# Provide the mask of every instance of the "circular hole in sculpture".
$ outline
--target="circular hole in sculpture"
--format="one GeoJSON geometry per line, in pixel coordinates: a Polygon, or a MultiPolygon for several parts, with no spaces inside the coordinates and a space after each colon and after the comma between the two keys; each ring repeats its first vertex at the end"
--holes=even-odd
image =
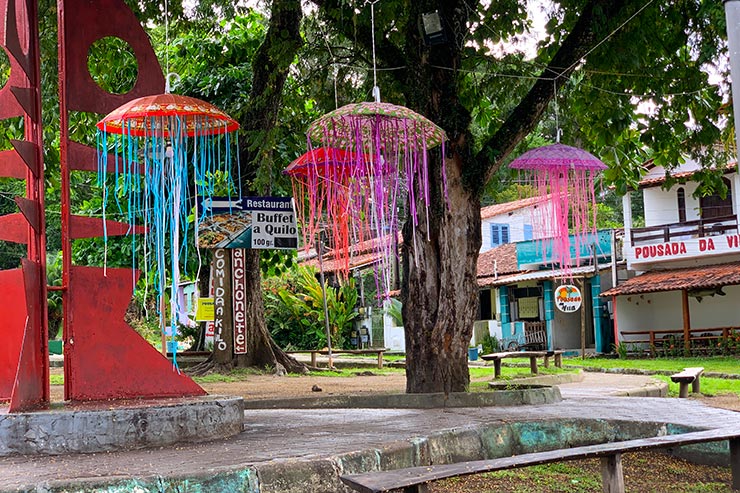
{"type": "Polygon", "coordinates": [[[88,54],[88,69],[92,78],[104,91],[115,94],[124,94],[132,90],[136,82],[138,74],[138,66],[135,54],[129,44],[121,38],[109,36],[99,39],[91,45],[88,54]]]}

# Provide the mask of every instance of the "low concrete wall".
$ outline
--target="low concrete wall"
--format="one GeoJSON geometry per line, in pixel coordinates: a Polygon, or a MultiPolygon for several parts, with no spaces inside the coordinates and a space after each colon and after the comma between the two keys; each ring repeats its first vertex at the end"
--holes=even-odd
{"type": "Polygon", "coordinates": [[[558,387],[552,387],[542,386],[538,388],[503,389],[495,391],[450,393],[446,395],[442,393],[410,394],[361,395],[355,396],[311,397],[292,399],[245,401],[245,409],[279,409],[288,408],[292,409],[325,408],[364,408],[425,409],[457,407],[513,406],[526,405],[548,404],[563,401],[558,387]]]}
{"type": "MultiPolygon", "coordinates": [[[[377,448],[325,457],[277,460],[225,470],[210,471],[207,475],[182,475],[178,477],[140,478],[136,479],[106,478],[84,483],[45,485],[44,493],[91,492],[122,493],[126,492],[151,493],[166,491],[180,491],[216,493],[238,491],[245,493],[323,493],[327,492],[348,493],[353,492],[339,481],[340,475],[454,462],[495,458],[540,451],[694,431],[696,429],[660,423],[593,419],[539,420],[508,423],[502,425],[481,425],[451,429],[406,441],[391,442],[377,448]]],[[[729,448],[725,443],[709,444],[719,462],[729,463],[729,448]]],[[[689,459],[696,460],[706,453],[707,447],[690,449],[689,459]]]]}
{"type": "Polygon", "coordinates": [[[243,401],[242,397],[207,396],[194,398],[129,401],[125,404],[112,402],[83,404],[45,411],[7,414],[0,414],[0,457],[21,454],[38,454],[51,455],[73,453],[93,453],[127,449],[166,446],[184,442],[199,442],[229,437],[241,432],[243,424],[243,401]]]}

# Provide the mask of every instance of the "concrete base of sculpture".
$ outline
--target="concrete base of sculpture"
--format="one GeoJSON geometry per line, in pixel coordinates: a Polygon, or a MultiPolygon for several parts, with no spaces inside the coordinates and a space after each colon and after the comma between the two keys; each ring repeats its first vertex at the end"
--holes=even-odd
{"type": "Polygon", "coordinates": [[[24,413],[8,413],[6,408],[0,407],[0,457],[21,454],[52,455],[74,453],[94,453],[130,449],[167,446],[179,443],[203,442],[232,436],[242,432],[244,403],[242,397],[214,396],[96,402],[55,405],[51,409],[24,413]]]}

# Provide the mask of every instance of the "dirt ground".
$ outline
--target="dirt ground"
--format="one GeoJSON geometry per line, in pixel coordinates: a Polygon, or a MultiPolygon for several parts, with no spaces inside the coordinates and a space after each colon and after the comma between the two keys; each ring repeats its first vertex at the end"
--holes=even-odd
{"type": "MultiPolygon", "coordinates": [[[[369,370],[354,372],[345,371],[343,377],[308,376],[246,375],[243,380],[226,382],[202,383],[201,385],[209,394],[232,395],[241,396],[248,400],[284,399],[289,398],[346,395],[361,395],[387,393],[401,393],[405,391],[406,380],[403,374],[378,375],[369,370]]],[[[690,397],[699,399],[709,406],[740,412],[740,397],[734,393],[714,396],[690,397]]],[[[63,402],[63,386],[54,384],[51,388],[51,402],[63,402]]],[[[490,377],[479,377],[476,381],[487,381],[490,377]]],[[[51,372],[61,374],[61,369],[54,368],[51,372]]]]}
{"type": "MultiPolygon", "coordinates": [[[[404,392],[406,383],[404,374],[376,375],[370,370],[351,372],[344,370],[348,377],[246,375],[243,380],[200,384],[211,394],[240,395],[249,400],[277,399],[314,396],[357,395],[380,393],[404,392]]],[[[598,493],[602,491],[598,460],[571,462],[513,470],[491,475],[477,475],[460,477],[434,484],[429,491],[435,493],[491,493],[495,492],[518,493],[598,493]]],[[[664,493],[671,492],[731,492],[731,476],[729,468],[700,466],[658,453],[625,454],[623,461],[627,491],[664,493]]],[[[740,398],[734,394],[699,398],[708,405],[740,412],[740,398]]],[[[52,388],[52,401],[63,400],[63,387],[55,384],[52,388]]],[[[481,377],[480,381],[487,381],[491,377],[481,377]]]]}

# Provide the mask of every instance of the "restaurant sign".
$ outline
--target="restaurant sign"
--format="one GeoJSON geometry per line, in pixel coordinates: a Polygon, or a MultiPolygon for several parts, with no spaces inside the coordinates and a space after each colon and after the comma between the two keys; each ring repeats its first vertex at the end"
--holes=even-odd
{"type": "Polygon", "coordinates": [[[555,305],[560,311],[566,313],[573,313],[579,310],[582,304],[582,297],[580,289],[574,285],[561,285],[554,291],[555,305]]]}

